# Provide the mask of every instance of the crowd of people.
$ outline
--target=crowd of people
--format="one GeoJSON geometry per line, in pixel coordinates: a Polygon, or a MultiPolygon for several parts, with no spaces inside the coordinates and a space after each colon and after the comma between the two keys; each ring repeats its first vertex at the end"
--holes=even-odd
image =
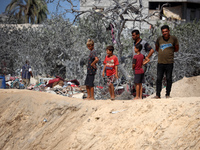
{"type": "MultiPolygon", "coordinates": [[[[160,99],[161,97],[162,81],[165,73],[166,79],[167,84],[166,89],[166,98],[170,98],[170,93],[172,85],[172,75],[174,59],[174,52],[178,52],[179,46],[178,39],[174,36],[170,34],[170,30],[168,25],[163,25],[161,28],[162,36],[158,37],[155,44],[156,50],[158,53],[157,75],[156,86],[156,94],[155,99],[160,99]]],[[[132,67],[134,74],[134,81],[136,89],[136,95],[134,99],[142,99],[142,83],[145,83],[145,78],[144,73],[145,75],[146,67],[154,51],[150,45],[144,40],[140,38],[140,34],[139,30],[132,30],[132,38],[134,41],[133,47],[132,67]]],[[[108,79],[107,84],[109,87],[110,99],[113,100],[115,99],[113,82],[118,78],[118,68],[119,62],[117,56],[113,54],[114,48],[112,45],[106,46],[106,52],[107,54],[103,62],[104,66],[102,76],[104,77],[106,73],[108,79]]],[[[99,59],[94,48],[94,40],[89,39],[86,44],[90,52],[88,60],[87,72],[87,76],[85,82],[87,90],[87,95],[88,95],[86,99],[90,100],[94,100],[94,79],[97,67],[95,66],[99,59]]]]}
{"type": "MultiPolygon", "coordinates": [[[[156,94],[155,99],[161,99],[162,81],[165,73],[167,83],[166,88],[166,93],[165,97],[170,99],[170,95],[172,84],[172,76],[174,60],[174,52],[178,52],[179,48],[179,44],[178,39],[174,36],[170,34],[170,29],[168,25],[163,25],[161,28],[162,35],[157,38],[155,45],[156,50],[158,54],[157,72],[156,89],[156,94]]],[[[140,34],[139,30],[132,30],[132,39],[134,40],[133,47],[132,67],[134,75],[134,82],[136,91],[136,95],[134,99],[142,99],[142,83],[145,83],[145,73],[148,63],[150,62],[150,58],[154,52],[151,46],[144,40],[140,38],[140,34]]],[[[104,66],[102,73],[103,77],[107,76],[107,84],[109,88],[110,97],[111,101],[115,99],[114,88],[113,84],[115,80],[119,78],[118,75],[118,68],[119,62],[117,56],[113,54],[115,48],[111,45],[106,47],[106,52],[107,54],[103,62],[104,66]]],[[[85,82],[87,93],[87,100],[94,100],[94,81],[97,68],[96,64],[99,60],[96,50],[94,48],[94,41],[91,39],[89,39],[86,44],[88,49],[91,51],[88,58],[87,73],[86,77],[85,82]]],[[[22,67],[21,74],[24,83],[27,87],[30,83],[30,77],[33,76],[31,68],[27,61],[25,65],[22,67]]]]}

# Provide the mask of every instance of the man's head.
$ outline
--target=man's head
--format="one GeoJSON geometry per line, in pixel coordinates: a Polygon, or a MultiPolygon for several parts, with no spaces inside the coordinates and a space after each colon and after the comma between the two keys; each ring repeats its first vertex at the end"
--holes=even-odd
{"type": "Polygon", "coordinates": [[[86,44],[89,50],[93,50],[94,48],[94,41],[90,39],[88,39],[86,44]]]}
{"type": "Polygon", "coordinates": [[[111,45],[110,45],[106,47],[106,52],[108,55],[112,55],[114,50],[114,47],[111,45]]]}
{"type": "Polygon", "coordinates": [[[164,39],[169,39],[170,34],[170,30],[168,25],[164,25],[161,27],[161,31],[163,35],[164,39]]]}
{"type": "Polygon", "coordinates": [[[140,34],[139,30],[135,29],[137,30],[133,30],[132,33],[132,39],[135,41],[140,38],[140,34]]]}
{"type": "Polygon", "coordinates": [[[30,61],[26,60],[26,64],[29,64],[29,62],[30,61]]]}

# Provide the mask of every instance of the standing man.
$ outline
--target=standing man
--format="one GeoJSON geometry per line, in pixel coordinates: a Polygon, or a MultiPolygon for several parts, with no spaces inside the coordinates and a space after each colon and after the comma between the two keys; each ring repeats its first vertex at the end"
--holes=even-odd
{"type": "Polygon", "coordinates": [[[21,72],[21,77],[25,87],[29,86],[30,82],[30,76],[33,77],[32,72],[31,66],[29,66],[29,63],[26,59],[26,64],[22,67],[21,72]]]}
{"type": "Polygon", "coordinates": [[[156,50],[158,53],[158,57],[157,72],[156,91],[156,96],[153,98],[160,99],[161,96],[160,93],[162,89],[162,81],[164,74],[166,75],[166,79],[167,83],[166,88],[166,98],[170,98],[170,95],[172,83],[172,75],[174,59],[174,52],[178,52],[179,48],[179,44],[178,40],[175,36],[171,35],[170,34],[170,30],[168,25],[163,25],[161,28],[162,34],[163,36],[158,37],[155,46],[156,46],[156,50]]]}
{"type": "MultiPolygon", "coordinates": [[[[136,54],[134,50],[135,46],[141,44],[142,46],[142,50],[139,52],[149,59],[152,55],[154,52],[154,51],[150,45],[144,40],[140,38],[140,34],[139,30],[135,29],[137,30],[133,30],[132,33],[132,39],[134,40],[133,49],[133,56],[136,54]]],[[[144,72],[146,71],[147,67],[147,65],[145,65],[144,72]]]]}

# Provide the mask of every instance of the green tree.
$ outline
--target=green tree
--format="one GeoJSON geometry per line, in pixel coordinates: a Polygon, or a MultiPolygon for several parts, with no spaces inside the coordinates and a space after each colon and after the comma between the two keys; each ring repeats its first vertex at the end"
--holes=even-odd
{"type": "Polygon", "coordinates": [[[12,16],[15,16],[18,21],[18,23],[27,23],[38,24],[42,22],[47,18],[47,14],[49,14],[49,11],[48,11],[46,2],[43,0],[12,0],[10,4],[6,7],[5,12],[6,12],[12,16]]]}

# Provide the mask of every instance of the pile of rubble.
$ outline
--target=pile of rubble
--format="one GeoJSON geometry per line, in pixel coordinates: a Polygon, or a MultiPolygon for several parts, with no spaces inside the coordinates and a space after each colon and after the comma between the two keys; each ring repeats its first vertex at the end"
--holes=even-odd
{"type": "Polygon", "coordinates": [[[74,80],[67,81],[58,76],[54,77],[56,78],[44,78],[40,79],[40,83],[33,85],[33,84],[26,88],[30,90],[41,91],[49,93],[57,94],[69,97],[84,98],[85,93],[86,95],[86,90],[85,86],[80,86],[79,82],[76,79],[74,80]]]}
{"type": "MultiPolygon", "coordinates": [[[[6,84],[6,88],[25,89],[38,91],[50,93],[54,94],[58,94],[64,96],[70,97],[79,98],[83,99],[87,97],[87,93],[86,86],[80,86],[80,85],[79,81],[75,79],[73,80],[67,81],[58,76],[54,78],[41,78],[34,84],[29,85],[31,86],[26,87],[23,85],[22,80],[18,77],[5,76],[6,84]]],[[[126,100],[133,99],[135,95],[135,92],[134,85],[130,85],[126,83],[122,83],[114,83],[115,89],[116,100],[126,100]]],[[[109,94],[108,86],[105,84],[101,85],[103,86],[95,86],[94,88],[95,94],[94,92],[95,98],[95,99],[99,99],[104,100],[109,99],[110,95],[109,94]]],[[[145,94],[145,89],[143,89],[143,96],[144,98],[149,96],[145,94]]]]}

